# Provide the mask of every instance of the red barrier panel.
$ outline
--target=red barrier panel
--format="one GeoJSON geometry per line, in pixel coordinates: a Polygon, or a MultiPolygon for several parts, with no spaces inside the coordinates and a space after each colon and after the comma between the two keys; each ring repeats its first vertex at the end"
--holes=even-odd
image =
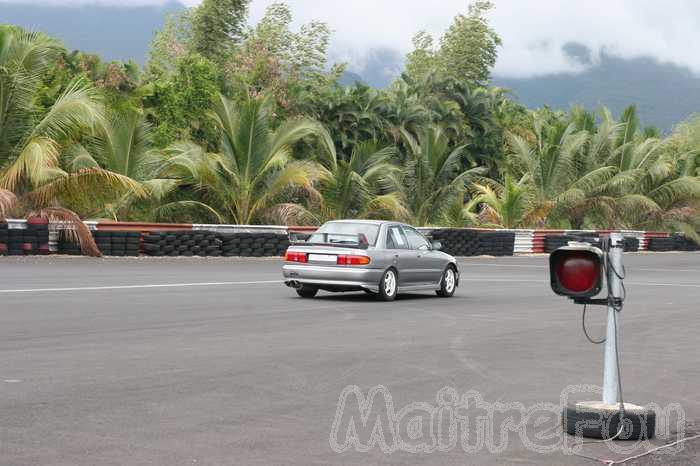
{"type": "Polygon", "coordinates": [[[147,232],[152,231],[175,231],[192,230],[192,224],[172,224],[156,223],[134,222],[125,222],[99,221],[96,226],[98,231],[102,230],[117,231],[147,232]]]}

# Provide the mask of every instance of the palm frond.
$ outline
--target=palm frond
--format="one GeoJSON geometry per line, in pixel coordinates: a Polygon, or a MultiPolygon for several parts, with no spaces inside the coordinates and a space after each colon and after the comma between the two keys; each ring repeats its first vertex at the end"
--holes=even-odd
{"type": "Polygon", "coordinates": [[[147,193],[141,184],[128,177],[99,168],[85,168],[73,173],[64,173],[28,194],[29,198],[39,205],[47,205],[64,195],[72,195],[78,193],[86,194],[91,193],[100,193],[106,191],[124,191],[132,193],[136,196],[142,198],[147,197],[147,193]]]}
{"type": "Polygon", "coordinates": [[[17,198],[13,192],[0,188],[0,220],[2,220],[13,210],[17,203],[17,198]]]}
{"type": "Polygon", "coordinates": [[[72,137],[78,130],[85,128],[94,128],[104,123],[104,109],[102,105],[100,95],[91,83],[84,78],[77,78],[68,85],[66,89],[49,110],[37,124],[30,135],[29,140],[41,137],[48,138],[57,141],[72,137]]]}
{"type": "Polygon", "coordinates": [[[23,180],[27,180],[33,187],[41,184],[51,178],[52,172],[58,165],[59,153],[59,149],[58,145],[54,140],[43,137],[38,137],[29,141],[24,147],[17,158],[5,170],[0,176],[0,187],[13,191],[16,191],[23,180]]]}
{"type": "Polygon", "coordinates": [[[284,203],[274,206],[269,212],[268,217],[272,223],[283,225],[318,225],[322,222],[315,213],[300,204],[294,203],[284,203]]]}
{"type": "Polygon", "coordinates": [[[94,257],[101,257],[102,255],[94,240],[89,228],[85,225],[76,213],[64,208],[51,207],[47,207],[31,213],[27,217],[35,216],[46,219],[50,223],[61,223],[64,228],[60,231],[68,240],[79,243],[83,255],[94,257]]]}
{"type": "Polygon", "coordinates": [[[202,210],[212,215],[218,223],[225,223],[224,217],[214,208],[202,202],[190,200],[185,200],[183,201],[176,201],[160,205],[154,209],[152,213],[158,218],[164,217],[165,218],[171,218],[173,214],[189,210],[202,210]]]}

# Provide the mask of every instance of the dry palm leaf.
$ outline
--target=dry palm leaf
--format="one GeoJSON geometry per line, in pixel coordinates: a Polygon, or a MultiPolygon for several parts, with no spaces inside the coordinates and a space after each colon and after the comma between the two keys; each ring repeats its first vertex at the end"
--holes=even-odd
{"type": "Polygon", "coordinates": [[[9,213],[13,209],[17,202],[17,197],[11,191],[0,188],[0,220],[3,220],[9,213]]]}
{"type": "Polygon", "coordinates": [[[102,255],[94,240],[92,235],[89,229],[81,220],[77,214],[67,209],[54,207],[44,208],[36,212],[32,212],[29,216],[36,216],[46,219],[50,223],[60,223],[65,225],[66,227],[62,232],[69,241],[76,242],[80,244],[82,254],[93,257],[101,257],[102,255]]]}

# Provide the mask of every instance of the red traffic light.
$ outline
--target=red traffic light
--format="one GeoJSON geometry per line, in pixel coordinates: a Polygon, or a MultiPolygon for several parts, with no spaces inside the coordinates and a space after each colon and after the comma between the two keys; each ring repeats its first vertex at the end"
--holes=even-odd
{"type": "Polygon", "coordinates": [[[552,290],[557,294],[574,298],[589,298],[598,294],[602,288],[603,276],[603,254],[601,250],[592,246],[585,245],[564,247],[556,250],[550,255],[550,278],[552,290]]]}

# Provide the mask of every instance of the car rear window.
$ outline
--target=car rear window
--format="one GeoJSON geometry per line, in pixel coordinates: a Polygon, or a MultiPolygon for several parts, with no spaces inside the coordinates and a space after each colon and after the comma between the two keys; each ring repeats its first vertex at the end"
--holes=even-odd
{"type": "Polygon", "coordinates": [[[345,235],[351,235],[355,236],[359,234],[365,234],[369,244],[375,246],[379,231],[379,225],[361,223],[339,222],[329,222],[320,227],[316,232],[320,234],[312,234],[308,241],[309,243],[320,242],[335,242],[340,243],[352,241],[352,243],[357,241],[345,235]],[[333,234],[339,235],[334,238],[333,234]],[[325,233],[328,235],[326,239],[325,233]]]}

